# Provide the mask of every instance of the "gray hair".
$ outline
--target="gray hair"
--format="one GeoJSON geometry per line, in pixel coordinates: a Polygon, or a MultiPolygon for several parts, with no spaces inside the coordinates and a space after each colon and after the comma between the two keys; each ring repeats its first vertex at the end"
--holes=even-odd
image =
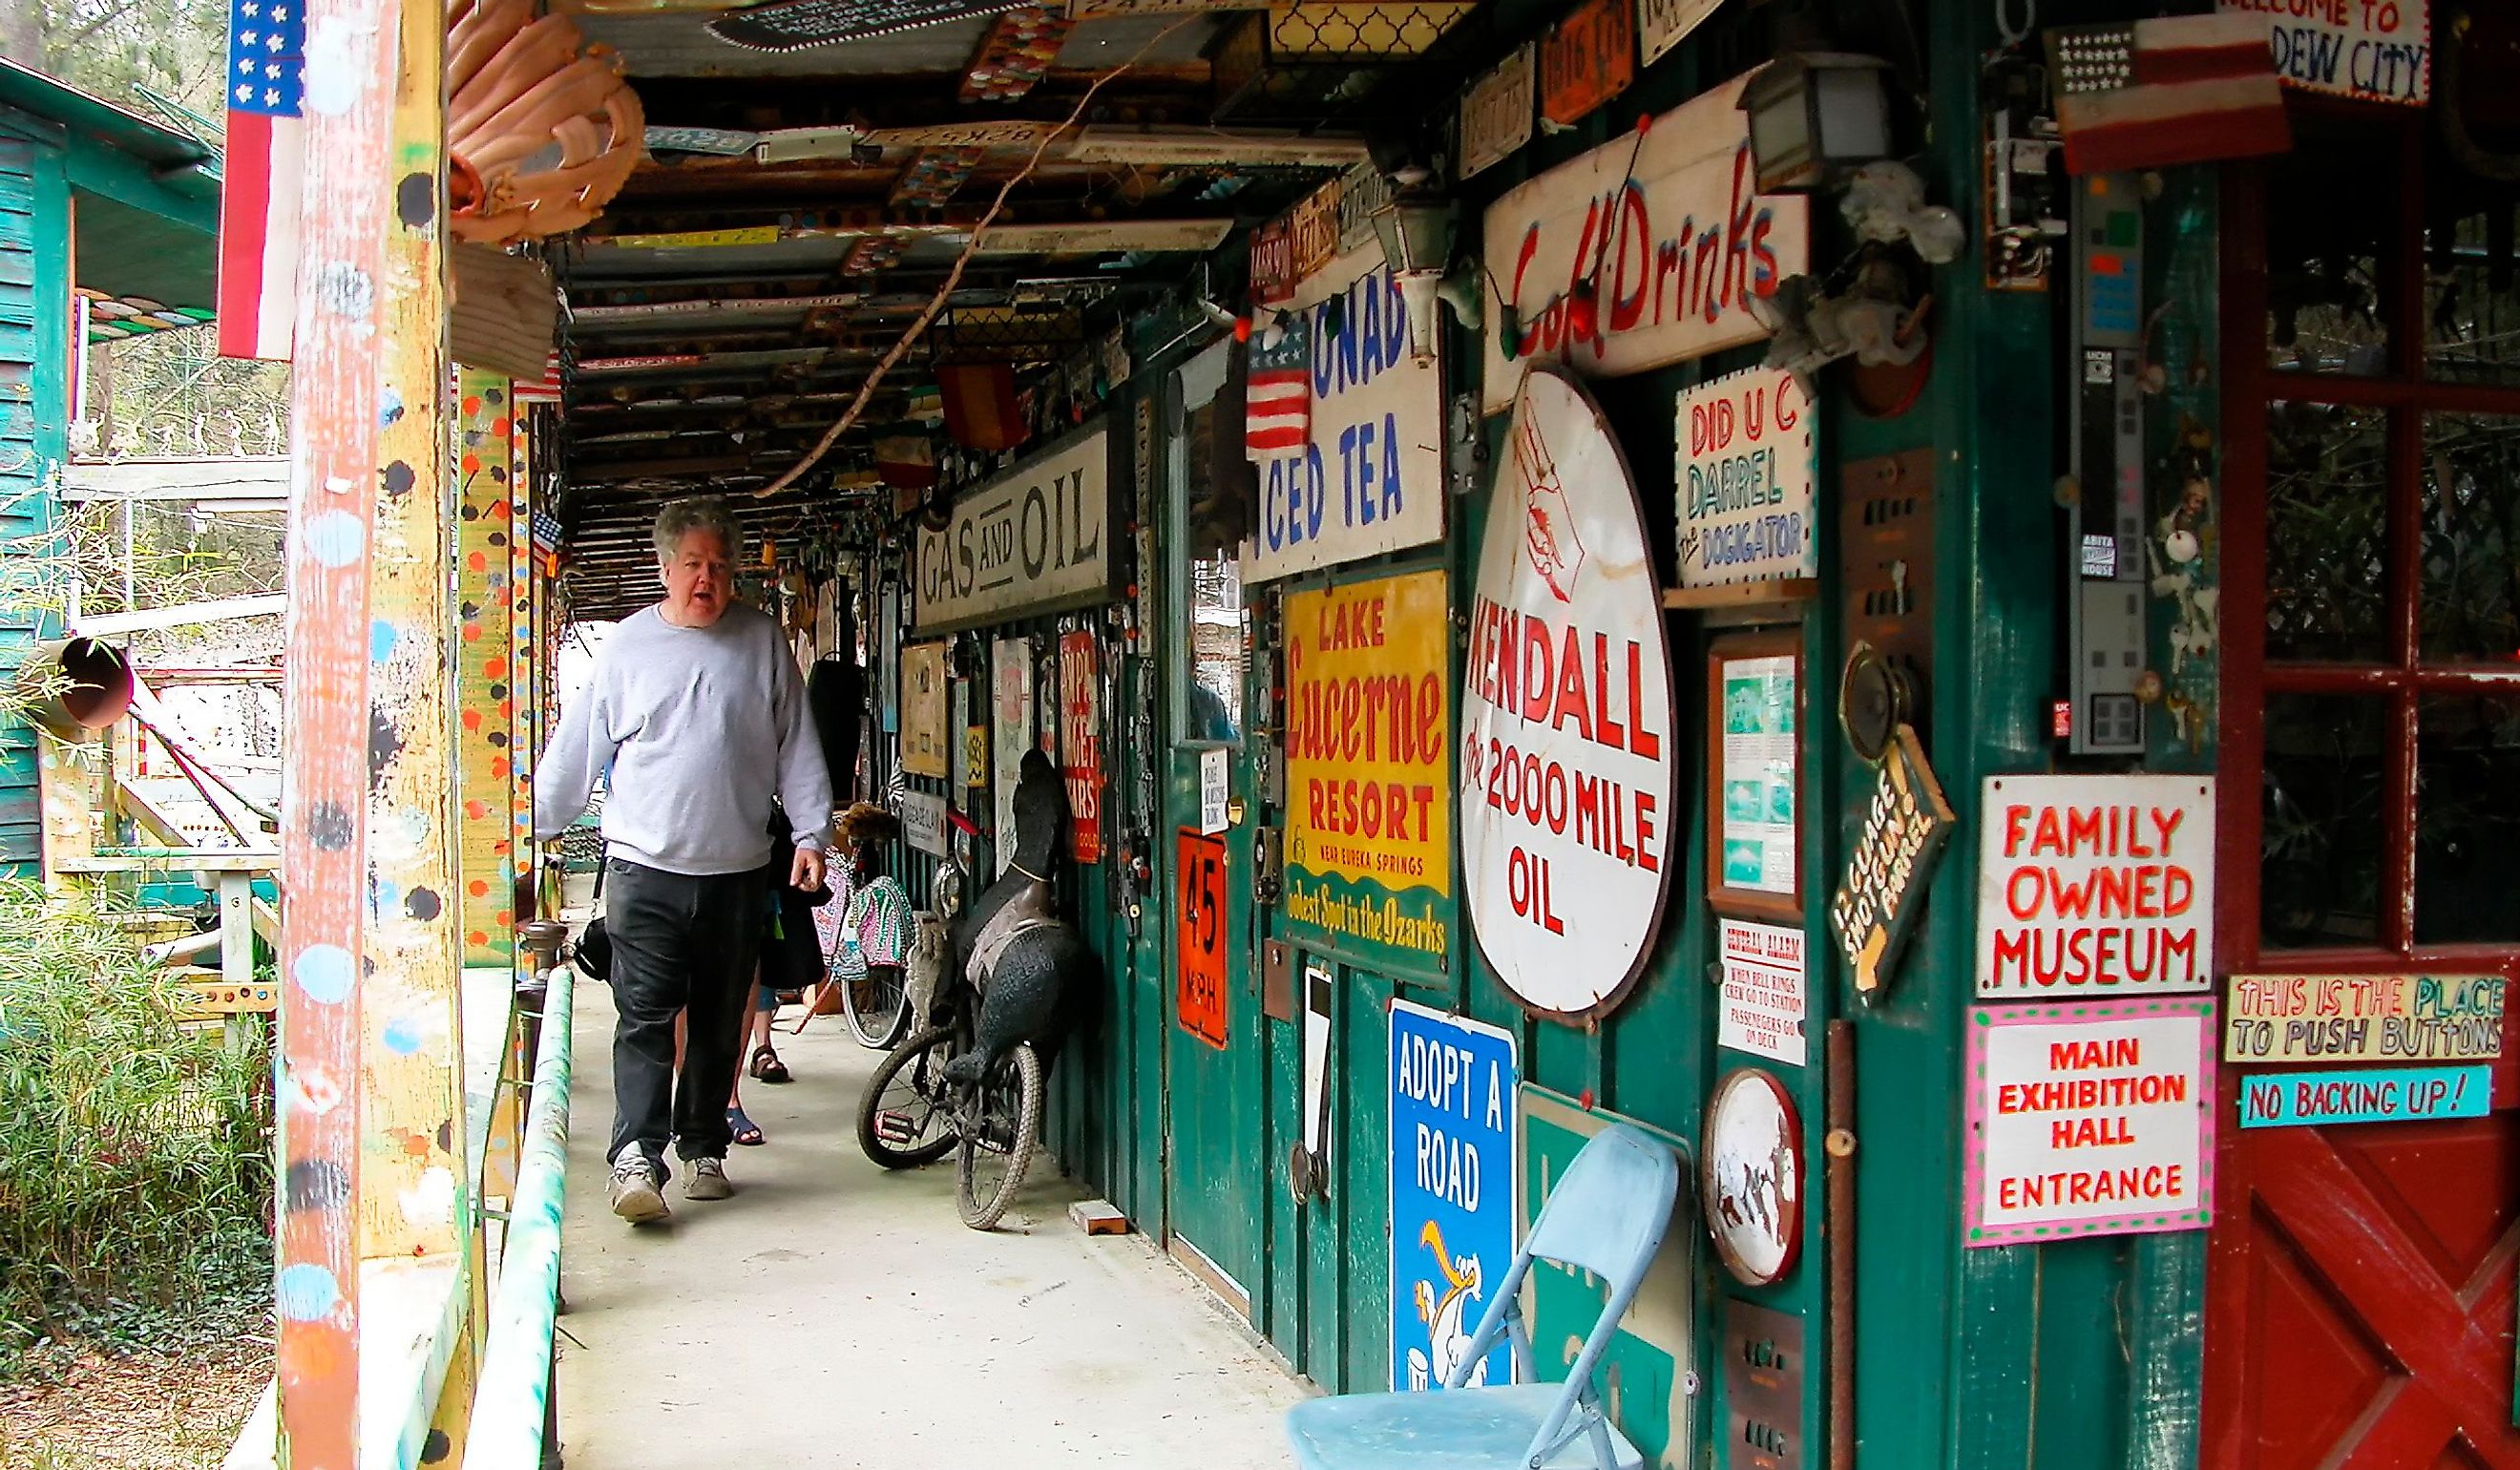
{"type": "Polygon", "coordinates": [[[660,563],[672,560],[686,536],[694,532],[703,532],[720,537],[730,559],[740,559],[743,536],[727,500],[717,496],[697,496],[669,501],[658,513],[653,526],[653,541],[660,563]]]}

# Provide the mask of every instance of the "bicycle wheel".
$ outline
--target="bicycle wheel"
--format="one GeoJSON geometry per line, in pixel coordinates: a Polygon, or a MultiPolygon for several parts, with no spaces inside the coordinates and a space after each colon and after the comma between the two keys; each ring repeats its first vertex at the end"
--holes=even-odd
{"type": "Polygon", "coordinates": [[[846,1025],[862,1046],[875,1049],[887,1049],[899,1043],[911,1024],[903,967],[895,965],[869,965],[864,975],[855,979],[842,979],[834,974],[846,1025]]]}
{"type": "Polygon", "coordinates": [[[959,1039],[950,1028],[933,1028],[919,1035],[892,1051],[877,1068],[863,1094],[857,1114],[857,1136],[862,1149],[873,1162],[890,1171],[932,1163],[954,1147],[957,1138],[951,1091],[943,1076],[944,1068],[960,1048],[959,1039]]]}
{"type": "Polygon", "coordinates": [[[992,1229],[1013,1200],[1036,1147],[1044,1097],[1043,1072],[1038,1056],[1028,1044],[1018,1044],[992,1067],[987,1078],[965,1102],[970,1120],[958,1129],[958,1205],[963,1222],[972,1229],[992,1229]]]}

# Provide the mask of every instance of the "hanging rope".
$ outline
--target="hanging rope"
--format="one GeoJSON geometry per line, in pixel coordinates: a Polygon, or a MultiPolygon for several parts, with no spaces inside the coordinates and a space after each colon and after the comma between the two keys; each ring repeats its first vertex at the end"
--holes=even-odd
{"type": "Polygon", "coordinates": [[[839,419],[801,460],[753,495],[764,500],[786,489],[814,468],[857,422],[882,380],[940,315],[985,237],[1013,191],[1033,175],[1052,144],[1075,129],[1097,94],[1110,82],[1131,70],[1144,57],[1182,26],[1200,17],[1195,14],[1183,16],[1152,36],[1119,67],[1097,77],[1088,87],[1064,122],[1041,138],[1022,167],[1003,184],[933,296],[870,373],[839,419]]]}

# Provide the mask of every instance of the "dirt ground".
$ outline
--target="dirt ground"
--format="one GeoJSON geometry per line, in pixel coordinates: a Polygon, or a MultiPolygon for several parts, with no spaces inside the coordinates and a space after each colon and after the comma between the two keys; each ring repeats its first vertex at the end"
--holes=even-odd
{"type": "Polygon", "coordinates": [[[218,1465],[272,1374],[272,1347],[266,1342],[245,1338],[173,1357],[145,1354],[121,1357],[83,1354],[70,1362],[54,1364],[36,1380],[0,1385],[0,1470],[192,1470],[218,1465]]]}

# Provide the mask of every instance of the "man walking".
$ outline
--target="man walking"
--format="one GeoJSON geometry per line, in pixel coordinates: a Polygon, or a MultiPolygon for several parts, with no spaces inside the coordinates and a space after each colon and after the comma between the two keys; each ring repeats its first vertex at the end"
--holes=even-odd
{"type": "Polygon", "coordinates": [[[603,824],[616,1024],[612,1057],[616,1114],[608,1148],[613,1212],[634,1224],[666,1216],[664,1145],[671,1135],[689,1168],[688,1199],[720,1200],[734,1192],[723,1168],[732,1136],[725,1103],[735,1080],[741,1019],[751,999],[766,911],[761,872],[771,857],[771,798],[780,797],[796,832],[789,881],[802,890],[820,888],[832,808],[831,781],[810,725],[801,680],[776,618],[731,600],[742,535],[725,501],[710,496],[667,504],[653,526],[663,600],[620,622],[603,646],[590,684],[566,709],[536,776],[536,839],[553,839],[585,810],[597,774],[612,770],[603,824]],[[689,1008],[687,1059],[676,1080],[674,1020],[689,1008]]]}

